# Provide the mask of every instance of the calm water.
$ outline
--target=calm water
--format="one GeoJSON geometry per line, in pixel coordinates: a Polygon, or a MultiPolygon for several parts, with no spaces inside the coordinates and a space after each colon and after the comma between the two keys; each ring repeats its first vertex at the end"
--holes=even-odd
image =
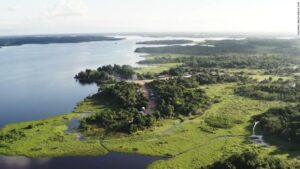
{"type": "Polygon", "coordinates": [[[86,43],[64,44],[34,45],[27,45],[21,46],[0,48],[0,127],[10,123],[39,119],[72,111],[76,103],[80,101],[88,95],[97,91],[97,87],[93,85],[82,86],[73,79],[74,75],[80,71],[89,68],[96,68],[103,65],[110,64],[123,64],[136,65],[137,61],[141,60],[140,56],[134,53],[136,47],[135,43],[139,39],[133,38],[132,39],[113,42],[94,42],[86,43]]]}
{"type": "Polygon", "coordinates": [[[159,157],[152,157],[132,154],[114,153],[110,153],[100,157],[69,157],[53,158],[35,159],[31,159],[23,157],[8,157],[0,156],[0,168],[3,169],[145,169],[148,165],[154,161],[164,159],[159,157]]]}

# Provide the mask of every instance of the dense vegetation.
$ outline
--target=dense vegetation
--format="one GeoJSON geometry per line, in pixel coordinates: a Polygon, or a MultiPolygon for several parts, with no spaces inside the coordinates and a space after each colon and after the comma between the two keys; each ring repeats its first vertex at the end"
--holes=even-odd
{"type": "Polygon", "coordinates": [[[82,35],[75,36],[63,35],[56,35],[58,36],[53,35],[49,36],[23,36],[1,37],[0,40],[0,46],[15,46],[27,44],[41,44],[60,43],[78,43],[83,42],[102,41],[112,41],[123,40],[120,38],[106,37],[102,36],[82,35]]]}
{"type": "Polygon", "coordinates": [[[269,110],[263,114],[255,117],[254,119],[260,122],[259,126],[265,133],[276,136],[284,140],[289,141],[300,144],[300,105],[294,107],[274,108],[269,110]]]}
{"type": "Polygon", "coordinates": [[[113,108],[109,110],[99,112],[81,121],[81,129],[88,130],[95,126],[106,129],[106,131],[112,131],[132,133],[146,128],[152,126],[156,119],[151,115],[146,115],[142,113],[143,107],[147,108],[147,98],[145,98],[139,86],[135,84],[131,83],[124,82],[120,82],[113,85],[106,87],[100,91],[96,97],[104,102],[108,102],[113,108]]]}
{"type": "Polygon", "coordinates": [[[4,145],[4,143],[12,143],[16,141],[20,140],[25,137],[27,136],[23,133],[25,132],[20,131],[12,130],[7,133],[6,134],[0,133],[0,149],[2,145],[3,147],[4,145]]]}
{"type": "Polygon", "coordinates": [[[299,42],[299,40],[295,39],[272,39],[254,38],[246,38],[248,39],[240,40],[222,40],[218,41],[214,40],[209,40],[205,42],[208,44],[214,45],[221,46],[219,45],[225,46],[229,46],[227,47],[234,46],[245,45],[255,47],[261,47],[259,48],[266,47],[276,48],[278,49],[285,48],[289,48],[297,46],[299,42]]]}
{"type": "Polygon", "coordinates": [[[150,41],[138,42],[137,44],[152,45],[169,45],[184,44],[193,43],[193,41],[191,40],[153,40],[155,41],[150,41]]]}
{"type": "Polygon", "coordinates": [[[140,113],[136,109],[132,109],[128,110],[124,109],[123,110],[115,111],[110,111],[97,113],[97,114],[82,120],[81,123],[81,129],[83,129],[87,131],[93,129],[93,126],[96,126],[98,128],[103,128],[108,132],[116,132],[133,133],[139,130],[142,130],[152,126],[156,120],[152,115],[144,115],[140,113]]]}
{"type": "Polygon", "coordinates": [[[271,55],[271,56],[266,55],[262,56],[256,55],[231,55],[229,56],[219,56],[197,57],[187,57],[184,62],[187,66],[196,67],[204,67],[209,68],[213,67],[226,68],[242,68],[261,69],[271,69],[275,68],[288,66],[296,62],[295,61],[292,57],[275,56],[271,55]]]}
{"type": "Polygon", "coordinates": [[[115,80],[124,80],[131,79],[135,73],[133,68],[131,66],[127,65],[120,66],[118,65],[109,65],[100,67],[96,70],[92,70],[88,69],[84,71],[79,72],[75,77],[80,83],[94,83],[109,82],[115,80]]]}
{"type": "Polygon", "coordinates": [[[226,46],[217,46],[213,47],[207,46],[198,45],[190,46],[181,46],[177,45],[175,46],[153,47],[145,47],[137,48],[134,52],[141,53],[160,54],[175,54],[194,55],[212,55],[216,54],[235,53],[254,53],[253,47],[244,45],[228,47],[226,46]]]}
{"type": "Polygon", "coordinates": [[[299,73],[300,72],[300,68],[298,67],[290,67],[292,68],[286,67],[280,67],[276,69],[271,69],[265,70],[264,74],[266,75],[270,75],[285,76],[291,76],[295,73],[299,73]]]}
{"type": "Polygon", "coordinates": [[[258,99],[263,100],[267,100],[271,101],[278,100],[292,102],[299,102],[300,100],[300,84],[293,81],[285,81],[287,82],[280,81],[276,81],[274,82],[268,82],[266,83],[262,82],[257,84],[245,85],[236,88],[235,92],[237,95],[258,99]]]}
{"type": "MultiPolygon", "coordinates": [[[[237,68],[244,69],[242,68],[259,69],[265,69],[274,71],[275,70],[281,69],[288,66],[300,63],[295,57],[282,56],[270,55],[219,55],[217,56],[211,56],[177,57],[156,57],[152,59],[148,59],[140,62],[140,63],[145,64],[149,64],[172,63],[183,63],[186,67],[200,68],[198,67],[207,68],[237,68]]],[[[297,73],[297,70],[292,71],[297,73]]]]}
{"type": "Polygon", "coordinates": [[[295,166],[291,166],[287,164],[281,160],[273,157],[263,157],[265,158],[259,157],[259,155],[258,154],[250,152],[246,152],[242,154],[236,154],[223,161],[217,162],[209,166],[201,168],[204,169],[282,169],[295,168],[295,166]]]}
{"type": "Polygon", "coordinates": [[[225,83],[230,83],[234,82],[243,83],[254,81],[252,79],[247,76],[243,75],[237,73],[231,74],[224,72],[220,71],[217,69],[210,69],[205,72],[199,73],[195,76],[196,80],[201,84],[208,84],[225,83]]]}
{"type": "Polygon", "coordinates": [[[189,68],[184,66],[181,66],[177,67],[171,68],[167,71],[162,72],[161,75],[178,76],[187,76],[187,77],[191,76],[192,79],[196,80],[199,84],[203,85],[221,83],[226,83],[239,82],[244,83],[253,81],[250,77],[242,73],[230,73],[224,70],[219,69],[201,68],[189,68]]]}
{"type": "Polygon", "coordinates": [[[184,61],[184,57],[172,57],[164,56],[160,56],[158,57],[152,57],[151,59],[147,59],[137,62],[140,64],[159,64],[174,63],[183,63],[184,61]]]}
{"type": "Polygon", "coordinates": [[[239,53],[239,54],[260,53],[279,53],[287,55],[287,54],[292,55],[296,55],[300,53],[299,44],[299,40],[292,40],[270,39],[246,39],[244,40],[229,40],[211,41],[207,41],[203,44],[191,46],[175,46],[153,47],[144,47],[136,49],[136,52],[144,53],[159,54],[174,54],[195,55],[211,55],[239,53]]]}
{"type": "Polygon", "coordinates": [[[157,80],[150,83],[149,86],[154,92],[157,105],[157,110],[160,117],[177,117],[181,115],[187,116],[193,114],[201,114],[206,109],[210,106],[210,99],[208,98],[203,90],[198,88],[199,86],[198,82],[194,80],[190,79],[178,78],[167,80],[164,81],[162,79],[161,81],[157,80]]]}
{"type": "Polygon", "coordinates": [[[143,94],[143,92],[140,86],[136,84],[132,83],[125,82],[123,81],[124,82],[119,82],[115,84],[104,87],[104,89],[99,89],[101,90],[99,94],[103,97],[111,100],[115,104],[116,104],[118,108],[125,109],[129,109],[134,108],[140,110],[141,110],[142,107],[146,107],[147,105],[147,101],[148,101],[143,94]]]}

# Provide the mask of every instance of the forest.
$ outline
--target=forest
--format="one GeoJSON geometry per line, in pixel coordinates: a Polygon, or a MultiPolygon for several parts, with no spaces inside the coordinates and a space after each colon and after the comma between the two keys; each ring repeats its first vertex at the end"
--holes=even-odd
{"type": "MultiPolygon", "coordinates": [[[[220,55],[216,56],[191,56],[179,57],[181,56],[173,57],[168,57],[164,56],[160,57],[156,57],[142,61],[139,63],[147,64],[151,64],[174,63],[183,63],[186,67],[201,68],[237,68],[244,69],[242,68],[257,69],[267,69],[268,71],[272,71],[282,69],[285,67],[291,66],[300,63],[300,61],[298,58],[291,56],[266,55],[265,55],[220,55]]],[[[289,71],[297,71],[290,68],[289,71]]],[[[285,71],[288,71],[286,67],[285,71]]]]}
{"type": "Polygon", "coordinates": [[[230,49],[226,46],[217,46],[213,47],[207,46],[198,45],[190,46],[182,46],[177,45],[177,46],[156,47],[145,47],[137,48],[134,52],[141,53],[160,54],[174,54],[193,55],[210,55],[219,54],[238,53],[250,53],[248,54],[254,53],[253,47],[245,45],[233,46],[230,49]]]}
{"type": "Polygon", "coordinates": [[[288,142],[291,142],[299,144],[300,142],[300,105],[296,105],[298,106],[291,106],[279,108],[273,108],[262,114],[255,117],[254,116],[254,120],[259,121],[260,121],[260,127],[263,131],[265,133],[269,135],[272,135],[277,137],[288,142]]]}
{"type": "Polygon", "coordinates": [[[171,54],[194,55],[212,55],[237,54],[252,54],[279,53],[285,55],[296,55],[300,53],[299,40],[295,39],[296,40],[275,39],[253,38],[247,38],[249,39],[233,40],[218,40],[220,41],[212,40],[208,40],[204,42],[197,45],[189,46],[174,46],[152,47],[145,47],[137,48],[135,52],[141,53],[158,54],[171,54]]]}
{"type": "Polygon", "coordinates": [[[137,42],[137,44],[150,45],[171,45],[184,44],[193,43],[193,41],[191,40],[156,40],[152,41],[149,41],[137,42]]]}
{"type": "Polygon", "coordinates": [[[281,169],[293,168],[297,167],[292,164],[289,164],[280,159],[269,156],[270,157],[260,157],[259,154],[252,152],[245,152],[242,154],[235,154],[231,156],[223,161],[220,161],[206,167],[202,167],[201,169],[259,169],[257,168],[266,169],[281,169]]]}
{"type": "Polygon", "coordinates": [[[152,126],[155,121],[154,117],[150,115],[146,115],[142,113],[143,107],[146,108],[148,100],[144,96],[142,92],[140,87],[136,84],[124,82],[120,82],[104,87],[97,95],[93,96],[100,101],[107,102],[112,108],[103,112],[99,112],[95,114],[90,117],[81,120],[80,128],[83,130],[87,130],[92,129],[94,125],[99,128],[104,128],[108,132],[119,132],[132,133],[152,126]]]}
{"type": "Polygon", "coordinates": [[[212,67],[217,68],[237,68],[264,69],[272,69],[276,68],[289,66],[298,62],[292,57],[285,57],[273,55],[264,55],[266,56],[254,55],[251,56],[247,55],[230,55],[226,56],[217,56],[197,57],[193,57],[187,58],[184,62],[187,66],[196,67],[203,67],[210,68],[212,67]]]}
{"type": "Polygon", "coordinates": [[[278,100],[290,102],[299,102],[300,100],[300,86],[298,82],[292,81],[286,81],[278,80],[280,81],[270,82],[262,82],[257,84],[243,85],[235,89],[235,93],[238,95],[252,98],[262,100],[266,100],[271,101],[278,100]]]}
{"type": "Polygon", "coordinates": [[[192,115],[201,114],[210,106],[211,102],[203,90],[198,88],[199,86],[198,82],[194,80],[190,79],[180,78],[173,79],[164,81],[160,81],[156,80],[148,84],[149,88],[153,89],[155,96],[155,101],[157,105],[157,112],[159,115],[159,117],[172,117],[187,116],[192,115]]]}
{"type": "Polygon", "coordinates": [[[134,74],[135,74],[134,70],[131,66],[127,65],[121,65],[123,66],[117,65],[108,65],[100,67],[96,70],[87,69],[84,71],[79,72],[75,77],[75,79],[84,84],[85,83],[95,83],[99,84],[105,82],[111,82],[117,80],[124,80],[131,79],[134,74]]]}

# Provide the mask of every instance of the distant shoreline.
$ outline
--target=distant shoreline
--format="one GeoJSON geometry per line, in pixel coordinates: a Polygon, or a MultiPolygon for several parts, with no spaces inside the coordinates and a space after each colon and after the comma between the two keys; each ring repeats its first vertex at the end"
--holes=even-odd
{"type": "Polygon", "coordinates": [[[43,44],[63,43],[79,43],[86,42],[105,41],[117,41],[125,39],[123,38],[119,38],[103,36],[91,35],[47,35],[43,36],[24,36],[4,37],[0,37],[0,49],[1,47],[14,46],[19,46],[29,44],[38,44],[45,45],[43,44]]]}

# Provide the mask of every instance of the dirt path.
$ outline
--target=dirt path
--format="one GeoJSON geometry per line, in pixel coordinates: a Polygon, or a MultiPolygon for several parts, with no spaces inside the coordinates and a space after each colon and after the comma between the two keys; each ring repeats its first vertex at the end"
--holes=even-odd
{"type": "Polygon", "coordinates": [[[107,134],[106,131],[100,138],[100,142],[99,142],[101,147],[103,147],[106,151],[111,152],[111,150],[107,148],[109,147],[106,147],[105,142],[105,138],[107,134]]]}
{"type": "Polygon", "coordinates": [[[245,135],[220,135],[222,136],[217,136],[211,139],[206,143],[199,145],[193,147],[183,151],[173,156],[175,157],[189,152],[197,150],[197,149],[208,145],[214,141],[225,139],[240,137],[245,137],[245,135]]]}
{"type": "Polygon", "coordinates": [[[146,85],[146,84],[151,82],[154,80],[135,80],[137,81],[132,81],[132,82],[141,86],[145,97],[149,100],[147,107],[145,111],[145,114],[152,114],[154,112],[156,105],[155,101],[151,99],[150,94],[152,92],[151,89],[147,88],[146,85]]]}
{"type": "Polygon", "coordinates": [[[142,87],[144,91],[145,97],[148,98],[149,102],[148,100],[148,105],[145,111],[145,114],[152,114],[154,112],[156,105],[155,101],[150,97],[150,93],[152,91],[149,89],[144,85],[142,87]]]}

